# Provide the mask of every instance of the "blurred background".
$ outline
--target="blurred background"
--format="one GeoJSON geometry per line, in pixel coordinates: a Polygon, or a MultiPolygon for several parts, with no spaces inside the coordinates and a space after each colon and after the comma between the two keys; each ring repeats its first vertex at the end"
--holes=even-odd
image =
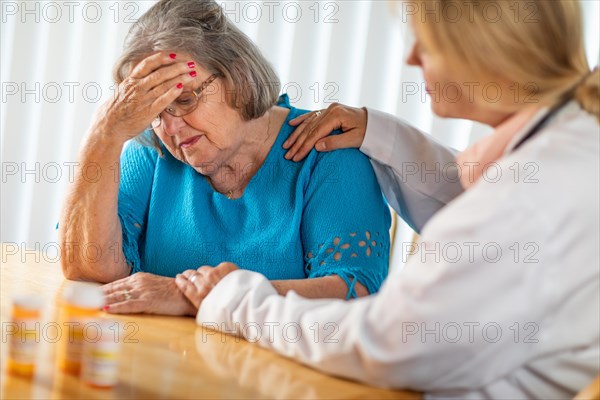
{"type": "MultiPolygon", "coordinates": [[[[2,174],[1,191],[1,225],[0,240],[36,250],[44,250],[56,245],[56,226],[63,197],[73,174],[79,147],[95,109],[113,94],[112,67],[121,52],[124,37],[134,21],[153,5],[156,1],[1,1],[1,153],[2,174]]],[[[489,128],[463,120],[440,119],[432,115],[420,71],[403,63],[412,42],[407,16],[400,2],[382,0],[311,1],[219,1],[226,13],[261,49],[274,66],[282,82],[282,91],[288,93],[294,106],[307,109],[322,109],[334,102],[375,108],[404,118],[422,130],[430,132],[442,143],[461,149],[489,132],[489,128]]],[[[584,0],[582,4],[586,36],[586,52],[591,65],[597,65],[599,58],[599,39],[600,1],[584,0]]],[[[396,239],[395,264],[400,265],[401,244],[411,239],[411,230],[400,222],[396,239]]]]}

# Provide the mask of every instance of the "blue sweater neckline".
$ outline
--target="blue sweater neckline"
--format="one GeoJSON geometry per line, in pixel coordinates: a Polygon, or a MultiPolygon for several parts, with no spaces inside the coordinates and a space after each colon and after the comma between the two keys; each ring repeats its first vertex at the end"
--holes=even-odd
{"type": "Polygon", "coordinates": [[[222,197],[231,203],[237,202],[243,200],[247,191],[252,186],[254,181],[262,178],[266,166],[268,166],[278,162],[292,162],[283,157],[284,154],[283,143],[293,131],[294,128],[289,124],[289,121],[306,112],[295,108],[290,103],[288,94],[283,94],[279,97],[276,105],[290,110],[285,119],[282,126],[279,131],[276,138],[263,163],[259,169],[249,182],[241,197],[234,199],[230,199],[225,195],[214,190],[214,196],[222,197]]]}

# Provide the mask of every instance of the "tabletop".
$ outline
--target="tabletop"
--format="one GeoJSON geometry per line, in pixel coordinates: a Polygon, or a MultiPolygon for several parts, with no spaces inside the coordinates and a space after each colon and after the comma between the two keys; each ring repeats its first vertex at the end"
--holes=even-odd
{"type": "Polygon", "coordinates": [[[57,343],[44,333],[44,328],[57,320],[57,299],[65,282],[56,250],[26,249],[23,245],[4,243],[1,248],[0,318],[2,325],[2,341],[0,347],[1,371],[1,398],[96,398],[100,399],[149,398],[220,398],[235,399],[278,398],[311,399],[315,398],[358,399],[419,399],[420,395],[414,392],[387,390],[329,376],[261,348],[242,339],[199,327],[191,317],[175,317],[140,315],[109,316],[120,324],[124,333],[121,348],[118,385],[110,389],[99,389],[88,386],[78,378],[61,372],[56,366],[57,343]],[[13,376],[7,372],[6,364],[9,342],[6,327],[11,321],[11,300],[14,295],[33,292],[41,295],[45,301],[35,375],[30,379],[13,376]]]}

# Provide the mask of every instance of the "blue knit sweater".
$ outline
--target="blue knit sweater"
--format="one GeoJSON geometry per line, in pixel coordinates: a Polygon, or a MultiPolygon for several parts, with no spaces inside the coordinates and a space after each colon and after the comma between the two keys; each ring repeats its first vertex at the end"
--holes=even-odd
{"type": "Polygon", "coordinates": [[[290,112],[265,162],[246,188],[242,197],[234,200],[214,191],[206,179],[191,167],[175,159],[165,148],[161,157],[155,149],[131,140],[121,155],[121,177],[118,210],[123,232],[123,251],[133,273],[143,271],[171,277],[187,269],[195,269],[203,265],[216,265],[224,261],[234,262],[242,268],[258,272],[273,280],[312,278],[337,274],[349,285],[349,297],[356,279],[372,293],[378,290],[388,272],[390,216],[368,158],[354,148],[327,153],[319,153],[313,150],[304,161],[297,163],[285,160],[282,144],[293,131],[288,121],[306,112],[290,106],[287,95],[282,95],[279,106],[290,108],[290,112]]]}

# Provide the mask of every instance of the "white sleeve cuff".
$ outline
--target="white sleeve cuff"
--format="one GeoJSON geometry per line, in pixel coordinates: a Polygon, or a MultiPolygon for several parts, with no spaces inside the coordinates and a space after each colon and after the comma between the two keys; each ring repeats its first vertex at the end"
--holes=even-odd
{"type": "Polygon", "coordinates": [[[272,295],[278,295],[277,291],[264,276],[258,273],[246,270],[237,270],[230,273],[221,280],[211,291],[201,304],[196,317],[197,324],[206,327],[222,330],[225,328],[230,331],[236,326],[232,321],[232,315],[237,308],[250,291],[255,290],[255,297],[263,298],[272,295]]]}

